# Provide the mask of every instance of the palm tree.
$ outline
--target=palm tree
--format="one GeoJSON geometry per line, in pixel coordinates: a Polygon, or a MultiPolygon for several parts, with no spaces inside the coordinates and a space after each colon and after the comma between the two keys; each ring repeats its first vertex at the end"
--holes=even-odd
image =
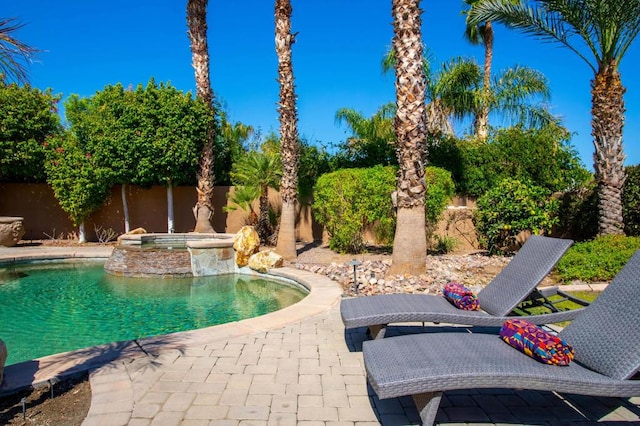
{"type": "MultiPolygon", "coordinates": [[[[451,119],[457,113],[458,107],[453,105],[451,101],[461,105],[469,96],[467,89],[476,78],[474,74],[469,76],[467,72],[476,73],[476,68],[465,69],[460,65],[451,70],[448,69],[447,64],[443,64],[441,72],[432,72],[431,60],[426,54],[423,59],[424,70],[426,77],[426,96],[427,134],[432,137],[438,137],[443,135],[454,136],[454,131],[451,119]]],[[[384,74],[389,72],[395,68],[395,51],[391,48],[382,60],[382,67],[384,74]]],[[[465,112],[471,107],[464,107],[465,112]]]]}
{"type": "Polygon", "coordinates": [[[273,188],[277,190],[282,174],[282,166],[278,155],[251,151],[242,157],[238,162],[234,163],[231,174],[234,184],[239,185],[258,187],[260,196],[259,201],[259,216],[257,228],[258,235],[263,243],[267,242],[271,234],[271,228],[269,218],[269,205],[268,192],[269,188],[273,188]]]}
{"type": "Polygon", "coordinates": [[[212,198],[214,189],[214,177],[213,173],[214,157],[213,149],[214,143],[214,120],[213,93],[210,82],[209,61],[209,56],[207,38],[207,27],[206,12],[208,0],[187,0],[187,23],[192,55],[192,64],[195,70],[196,92],[197,97],[209,107],[211,112],[211,118],[200,160],[200,166],[197,178],[197,202],[193,209],[194,216],[196,220],[194,232],[210,233],[215,232],[210,221],[213,214],[212,198]]]}
{"type": "Polygon", "coordinates": [[[0,80],[6,79],[10,80],[12,79],[20,83],[28,83],[27,71],[24,63],[29,64],[32,60],[34,55],[38,50],[13,37],[14,33],[24,26],[24,24],[18,23],[15,18],[5,18],[0,20],[0,80]]]}
{"type": "MultiPolygon", "coordinates": [[[[480,139],[486,139],[488,135],[488,123],[489,111],[488,100],[490,89],[494,34],[491,21],[487,21],[477,25],[471,24],[467,16],[465,32],[465,38],[474,45],[483,44],[485,48],[483,81],[482,92],[482,99],[484,100],[474,122],[474,135],[480,139]]],[[[471,9],[479,0],[464,0],[464,2],[471,9]]],[[[468,10],[462,13],[468,14],[468,10]]]]}
{"type": "Polygon", "coordinates": [[[626,179],[623,148],[624,103],[623,96],[625,91],[619,71],[620,62],[640,30],[640,0],[539,0],[513,5],[496,0],[483,0],[470,11],[469,22],[496,21],[525,33],[563,44],[589,65],[594,74],[591,84],[592,106],[592,135],[594,139],[594,168],[598,189],[598,234],[618,234],[623,232],[622,199],[622,188],[626,179]]]}
{"type": "Polygon", "coordinates": [[[385,165],[396,164],[395,148],[395,134],[393,124],[393,118],[395,114],[395,106],[391,104],[385,104],[370,118],[364,117],[361,113],[350,108],[342,108],[337,111],[335,116],[336,122],[346,124],[350,129],[353,135],[347,139],[345,147],[351,161],[355,167],[368,167],[379,164],[385,165]]]}
{"type": "Polygon", "coordinates": [[[278,58],[278,79],[280,87],[279,113],[280,131],[281,140],[280,145],[280,151],[283,170],[280,191],[282,199],[282,209],[276,251],[286,259],[292,259],[297,257],[295,232],[298,169],[299,155],[296,102],[293,67],[292,62],[292,45],[295,41],[295,35],[291,33],[291,20],[292,8],[290,0],[275,0],[275,45],[278,58]]]}
{"type": "MultiPolygon", "coordinates": [[[[464,0],[464,3],[470,7],[462,12],[467,15],[465,31],[465,38],[472,44],[477,45],[482,44],[485,49],[483,78],[481,104],[474,121],[474,133],[477,138],[483,140],[487,138],[488,134],[490,106],[488,105],[491,92],[492,74],[493,45],[494,39],[494,33],[491,21],[476,23],[469,21],[469,13],[472,8],[482,0],[464,0]]],[[[504,2],[508,2],[512,4],[517,3],[517,0],[501,0],[504,2]]]]}
{"type": "Polygon", "coordinates": [[[417,273],[426,269],[426,251],[427,247],[425,209],[426,182],[425,177],[424,152],[427,134],[425,108],[425,98],[426,82],[422,59],[423,49],[421,34],[421,17],[420,0],[392,0],[392,8],[394,35],[393,46],[396,56],[395,68],[396,72],[396,110],[395,125],[397,152],[399,167],[395,200],[397,211],[397,222],[393,245],[392,264],[387,274],[417,273]]]}
{"type": "MultiPolygon", "coordinates": [[[[426,56],[423,60],[425,72],[427,76],[426,95],[427,103],[426,107],[428,136],[454,135],[452,119],[462,120],[470,116],[474,123],[474,133],[477,137],[478,124],[485,109],[492,113],[501,114],[507,122],[520,124],[526,127],[538,127],[557,122],[557,119],[550,114],[544,102],[549,99],[550,93],[546,77],[540,72],[527,67],[509,68],[492,77],[489,85],[485,84],[485,75],[475,61],[461,57],[454,58],[442,64],[440,70],[436,72],[431,71],[431,62],[426,56]]],[[[383,61],[383,71],[387,72],[393,67],[395,60],[391,52],[383,61]]]]}
{"type": "Polygon", "coordinates": [[[227,193],[228,204],[222,208],[224,212],[232,212],[240,209],[247,213],[246,224],[252,226],[257,227],[259,221],[258,216],[255,212],[253,205],[254,201],[260,197],[260,190],[257,186],[239,185],[235,185],[233,193],[227,193]]]}

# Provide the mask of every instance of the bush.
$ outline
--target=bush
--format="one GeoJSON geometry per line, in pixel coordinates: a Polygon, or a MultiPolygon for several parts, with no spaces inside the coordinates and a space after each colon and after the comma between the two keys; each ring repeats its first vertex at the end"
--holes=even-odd
{"type": "Polygon", "coordinates": [[[627,179],[623,188],[622,197],[623,208],[624,228],[625,234],[631,236],[640,236],[640,165],[634,165],[626,168],[627,179]]]}
{"type": "Polygon", "coordinates": [[[563,191],[580,186],[593,177],[583,166],[576,151],[569,143],[567,130],[557,126],[549,126],[543,129],[527,130],[516,126],[494,132],[486,142],[475,139],[461,140],[452,137],[430,142],[428,149],[429,164],[451,171],[456,187],[456,192],[472,196],[480,196],[506,178],[511,178],[523,181],[527,181],[551,191],[563,191]]]}
{"type": "MultiPolygon", "coordinates": [[[[395,213],[392,203],[391,194],[396,188],[396,168],[377,166],[372,168],[362,169],[345,169],[323,175],[319,178],[315,187],[313,210],[317,221],[325,227],[330,237],[329,245],[331,249],[339,252],[358,253],[364,249],[363,235],[366,228],[372,226],[378,242],[384,244],[392,242],[395,229],[395,213]]],[[[433,167],[427,167],[424,172],[427,183],[426,206],[426,215],[427,231],[433,229],[454,193],[454,185],[449,172],[433,167]]]]}
{"type": "Polygon", "coordinates": [[[431,249],[432,254],[446,254],[452,252],[455,248],[459,242],[455,238],[444,236],[435,235],[434,238],[435,243],[431,249]]]}
{"type": "Polygon", "coordinates": [[[377,222],[383,235],[385,227],[390,226],[393,214],[390,194],[395,190],[395,168],[378,166],[371,169],[345,169],[322,175],[315,185],[313,209],[317,221],[324,226],[330,236],[329,245],[331,249],[339,252],[360,253],[364,248],[363,232],[366,226],[371,225],[377,222]]]}
{"type": "Polygon", "coordinates": [[[425,205],[427,228],[434,228],[446,207],[455,193],[455,186],[450,172],[446,170],[436,167],[427,167],[425,170],[425,177],[427,184],[427,189],[425,205]]]}
{"type": "Polygon", "coordinates": [[[477,209],[474,220],[479,237],[480,244],[491,252],[507,252],[512,250],[518,234],[523,231],[529,231],[535,234],[543,234],[551,230],[552,226],[557,223],[558,200],[550,197],[550,192],[538,186],[513,179],[505,179],[499,184],[477,200],[477,209]]]}
{"type": "Polygon", "coordinates": [[[558,216],[558,224],[554,228],[554,234],[564,238],[568,238],[578,241],[583,241],[592,239],[597,235],[598,227],[598,199],[595,180],[586,185],[567,191],[561,195],[558,216]]]}
{"type": "Polygon", "coordinates": [[[640,249],[640,237],[628,237],[621,235],[599,236],[590,241],[575,243],[560,260],[555,268],[561,281],[566,282],[577,280],[588,282],[601,281],[609,281],[616,275],[636,250],[640,249]]]}

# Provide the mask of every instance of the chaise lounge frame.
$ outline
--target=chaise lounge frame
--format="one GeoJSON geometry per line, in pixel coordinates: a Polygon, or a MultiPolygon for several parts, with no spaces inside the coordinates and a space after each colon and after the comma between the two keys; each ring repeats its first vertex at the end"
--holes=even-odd
{"type": "Polygon", "coordinates": [[[567,366],[556,366],[543,364],[512,348],[495,335],[460,333],[436,333],[409,335],[363,342],[363,355],[368,380],[380,399],[412,395],[419,411],[423,424],[430,426],[434,421],[443,392],[456,389],[507,388],[542,390],[595,396],[624,397],[640,396],[640,380],[637,376],[640,366],[640,316],[637,309],[640,304],[640,251],[637,251],[604,292],[558,335],[575,349],[575,359],[567,366]]]}
{"type": "MultiPolygon", "coordinates": [[[[388,324],[395,323],[425,322],[444,323],[478,326],[499,327],[520,303],[533,296],[536,288],[551,271],[573,242],[572,240],[533,235],[526,242],[517,253],[493,280],[477,294],[481,311],[467,311],[458,309],[440,295],[418,294],[392,294],[356,297],[342,300],[340,308],[342,319],[346,329],[368,327],[372,338],[383,338],[388,324]]],[[[582,309],[558,311],[540,315],[528,316],[527,320],[536,324],[555,323],[574,319],[582,309]]],[[[548,297],[556,293],[568,297],[556,287],[543,289],[536,294],[548,297]]],[[[587,305],[578,299],[572,299],[580,304],[587,305]]]]}

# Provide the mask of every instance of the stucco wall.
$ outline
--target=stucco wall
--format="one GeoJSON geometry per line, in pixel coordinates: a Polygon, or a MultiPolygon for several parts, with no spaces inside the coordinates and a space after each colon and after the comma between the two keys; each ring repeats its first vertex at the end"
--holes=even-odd
{"type": "MultiPolygon", "coordinates": [[[[71,238],[77,231],[65,212],[60,207],[50,187],[45,184],[0,183],[0,216],[20,216],[24,218],[25,234],[22,240],[37,240],[53,238],[71,238]]],[[[126,186],[126,193],[131,229],[141,227],[150,232],[167,232],[167,190],[163,187],[142,188],[133,186],[126,186]]],[[[104,230],[112,229],[118,235],[124,233],[124,223],[123,206],[120,185],[111,190],[111,195],[105,204],[84,222],[88,241],[98,241],[95,231],[98,227],[104,230]]],[[[244,223],[246,214],[242,211],[224,212],[222,208],[227,204],[227,194],[233,191],[233,187],[217,186],[214,191],[213,203],[214,207],[213,227],[218,232],[236,232],[244,223]]],[[[195,222],[192,211],[197,199],[195,187],[175,187],[173,191],[174,203],[174,226],[176,232],[189,232],[193,230],[195,222]]],[[[322,237],[322,228],[313,223],[310,208],[306,206],[300,211],[297,238],[302,241],[311,241],[322,237]]],[[[273,190],[270,194],[270,202],[276,209],[280,209],[280,198],[273,190]]]]}
{"type": "MultiPolygon", "coordinates": [[[[60,207],[50,187],[46,184],[0,183],[0,216],[20,216],[24,218],[25,235],[22,240],[38,240],[54,238],[69,239],[77,235],[77,230],[60,207]]],[[[142,188],[133,186],[126,186],[126,193],[131,229],[141,227],[150,232],[167,232],[167,190],[163,187],[142,188]]],[[[455,198],[438,225],[436,234],[454,238],[459,242],[455,249],[464,251],[477,249],[477,239],[471,218],[475,203],[465,198],[455,198]]],[[[88,241],[99,241],[95,229],[112,230],[118,235],[124,233],[124,221],[121,186],[112,187],[111,195],[105,204],[84,222],[88,241]]],[[[237,232],[245,223],[245,213],[241,210],[230,212],[223,211],[223,207],[227,204],[228,194],[233,193],[234,187],[216,186],[214,192],[214,215],[212,223],[215,231],[233,233],[237,232]]],[[[195,225],[192,209],[197,199],[195,187],[175,187],[173,191],[174,203],[174,222],[175,232],[191,232],[195,225]]],[[[328,241],[328,237],[321,226],[313,221],[311,205],[307,203],[299,207],[297,230],[297,240],[308,242],[319,240],[328,241]]],[[[278,212],[281,207],[281,201],[277,191],[269,191],[270,205],[278,212]]],[[[373,232],[366,232],[365,239],[373,243],[375,239],[373,232]]],[[[257,200],[254,209],[258,211],[257,200]]]]}

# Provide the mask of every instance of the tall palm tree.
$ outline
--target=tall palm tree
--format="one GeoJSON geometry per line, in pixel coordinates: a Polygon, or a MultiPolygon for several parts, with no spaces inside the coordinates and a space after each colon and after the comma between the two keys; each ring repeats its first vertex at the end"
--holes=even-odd
{"type": "MultiPolygon", "coordinates": [[[[492,69],[494,34],[492,22],[488,21],[477,23],[469,21],[469,13],[472,8],[483,0],[464,0],[464,3],[469,7],[462,12],[467,15],[465,31],[465,37],[471,44],[478,45],[482,44],[484,47],[483,81],[480,99],[481,103],[474,121],[474,135],[479,139],[485,140],[488,135],[490,107],[489,106],[489,99],[491,95],[492,69]]],[[[519,0],[502,0],[503,2],[514,4],[519,0]]]]}
{"type": "Polygon", "coordinates": [[[271,228],[269,218],[269,203],[268,194],[269,188],[273,188],[277,190],[282,176],[282,166],[278,155],[267,153],[261,153],[256,151],[252,151],[241,157],[238,162],[234,163],[231,174],[233,180],[235,185],[253,186],[259,188],[259,215],[257,227],[257,231],[262,242],[266,243],[271,234],[271,228]]]}
{"type": "Polygon", "coordinates": [[[187,0],[187,23],[192,55],[192,64],[195,72],[196,92],[197,97],[209,107],[211,112],[211,117],[200,159],[200,165],[197,177],[197,201],[193,209],[194,216],[196,220],[194,232],[210,233],[214,231],[210,220],[214,211],[212,201],[214,186],[214,155],[213,151],[214,141],[214,120],[213,93],[210,82],[209,57],[207,38],[207,26],[206,13],[208,0],[187,0]]]}
{"type": "MultiPolygon", "coordinates": [[[[493,76],[491,84],[486,85],[483,72],[475,61],[461,57],[456,57],[442,64],[439,71],[433,73],[429,59],[423,58],[427,79],[426,92],[427,128],[429,136],[454,135],[452,119],[462,120],[469,117],[477,124],[484,110],[501,115],[505,122],[515,123],[528,127],[538,127],[557,122],[557,119],[550,114],[545,103],[551,97],[546,77],[540,72],[527,67],[518,66],[514,68],[509,68],[493,76]],[[484,92],[488,86],[488,93],[484,92]]],[[[383,63],[383,71],[388,72],[396,61],[389,53],[383,63]]],[[[478,136],[476,132],[478,126],[474,126],[474,134],[478,136]]]]}
{"type": "Polygon", "coordinates": [[[280,87],[279,116],[281,141],[280,150],[283,171],[280,189],[282,200],[282,207],[276,252],[286,259],[292,259],[297,257],[295,232],[297,189],[299,154],[296,101],[292,60],[292,45],[295,41],[295,35],[291,33],[291,20],[292,8],[290,0],[275,0],[275,45],[278,58],[278,79],[280,87]]]}
{"type": "Polygon", "coordinates": [[[594,139],[594,168],[598,189],[598,234],[618,234],[623,232],[622,199],[622,188],[626,179],[623,148],[624,102],[623,96],[626,90],[622,84],[619,69],[620,62],[640,30],[640,0],[538,0],[512,5],[496,0],[482,0],[470,12],[470,22],[496,21],[529,34],[559,43],[567,47],[588,64],[595,76],[591,82],[592,108],[592,135],[594,139]]]}
{"type": "MultiPolygon", "coordinates": [[[[489,96],[493,53],[493,46],[494,34],[491,21],[487,21],[476,25],[470,23],[468,17],[468,10],[462,12],[467,14],[465,33],[465,38],[471,43],[475,45],[483,44],[485,49],[482,94],[483,101],[474,121],[474,135],[480,139],[486,139],[488,135],[489,106],[487,101],[489,96]]],[[[464,2],[471,10],[479,0],[464,0],[464,2]]]]}
{"type": "Polygon", "coordinates": [[[426,258],[427,242],[426,235],[425,202],[426,187],[424,157],[427,133],[425,107],[425,96],[426,82],[422,59],[423,55],[423,47],[421,33],[421,17],[420,0],[392,0],[392,8],[394,35],[393,46],[396,56],[395,70],[396,108],[395,126],[398,162],[399,167],[395,199],[397,210],[397,222],[393,245],[392,264],[387,274],[418,273],[426,269],[426,258]]]}
{"type": "MultiPolygon", "coordinates": [[[[476,68],[466,70],[460,66],[451,70],[447,69],[447,64],[443,64],[442,70],[438,72],[433,72],[431,60],[426,54],[423,59],[424,70],[426,77],[426,98],[427,132],[429,136],[436,137],[443,135],[454,136],[454,131],[451,119],[456,113],[458,108],[447,102],[453,100],[459,104],[468,99],[467,88],[471,85],[470,81],[476,81],[475,74],[469,76],[468,72],[476,73],[476,68]]],[[[391,48],[383,58],[382,65],[383,72],[387,73],[395,68],[395,52],[391,48]]],[[[467,107],[465,111],[471,108],[467,107]]]]}
{"type": "Polygon", "coordinates": [[[33,57],[38,50],[19,40],[14,38],[13,34],[25,25],[17,22],[15,18],[0,18],[0,79],[14,80],[20,83],[28,83],[28,79],[26,66],[32,61],[33,57]]]}

